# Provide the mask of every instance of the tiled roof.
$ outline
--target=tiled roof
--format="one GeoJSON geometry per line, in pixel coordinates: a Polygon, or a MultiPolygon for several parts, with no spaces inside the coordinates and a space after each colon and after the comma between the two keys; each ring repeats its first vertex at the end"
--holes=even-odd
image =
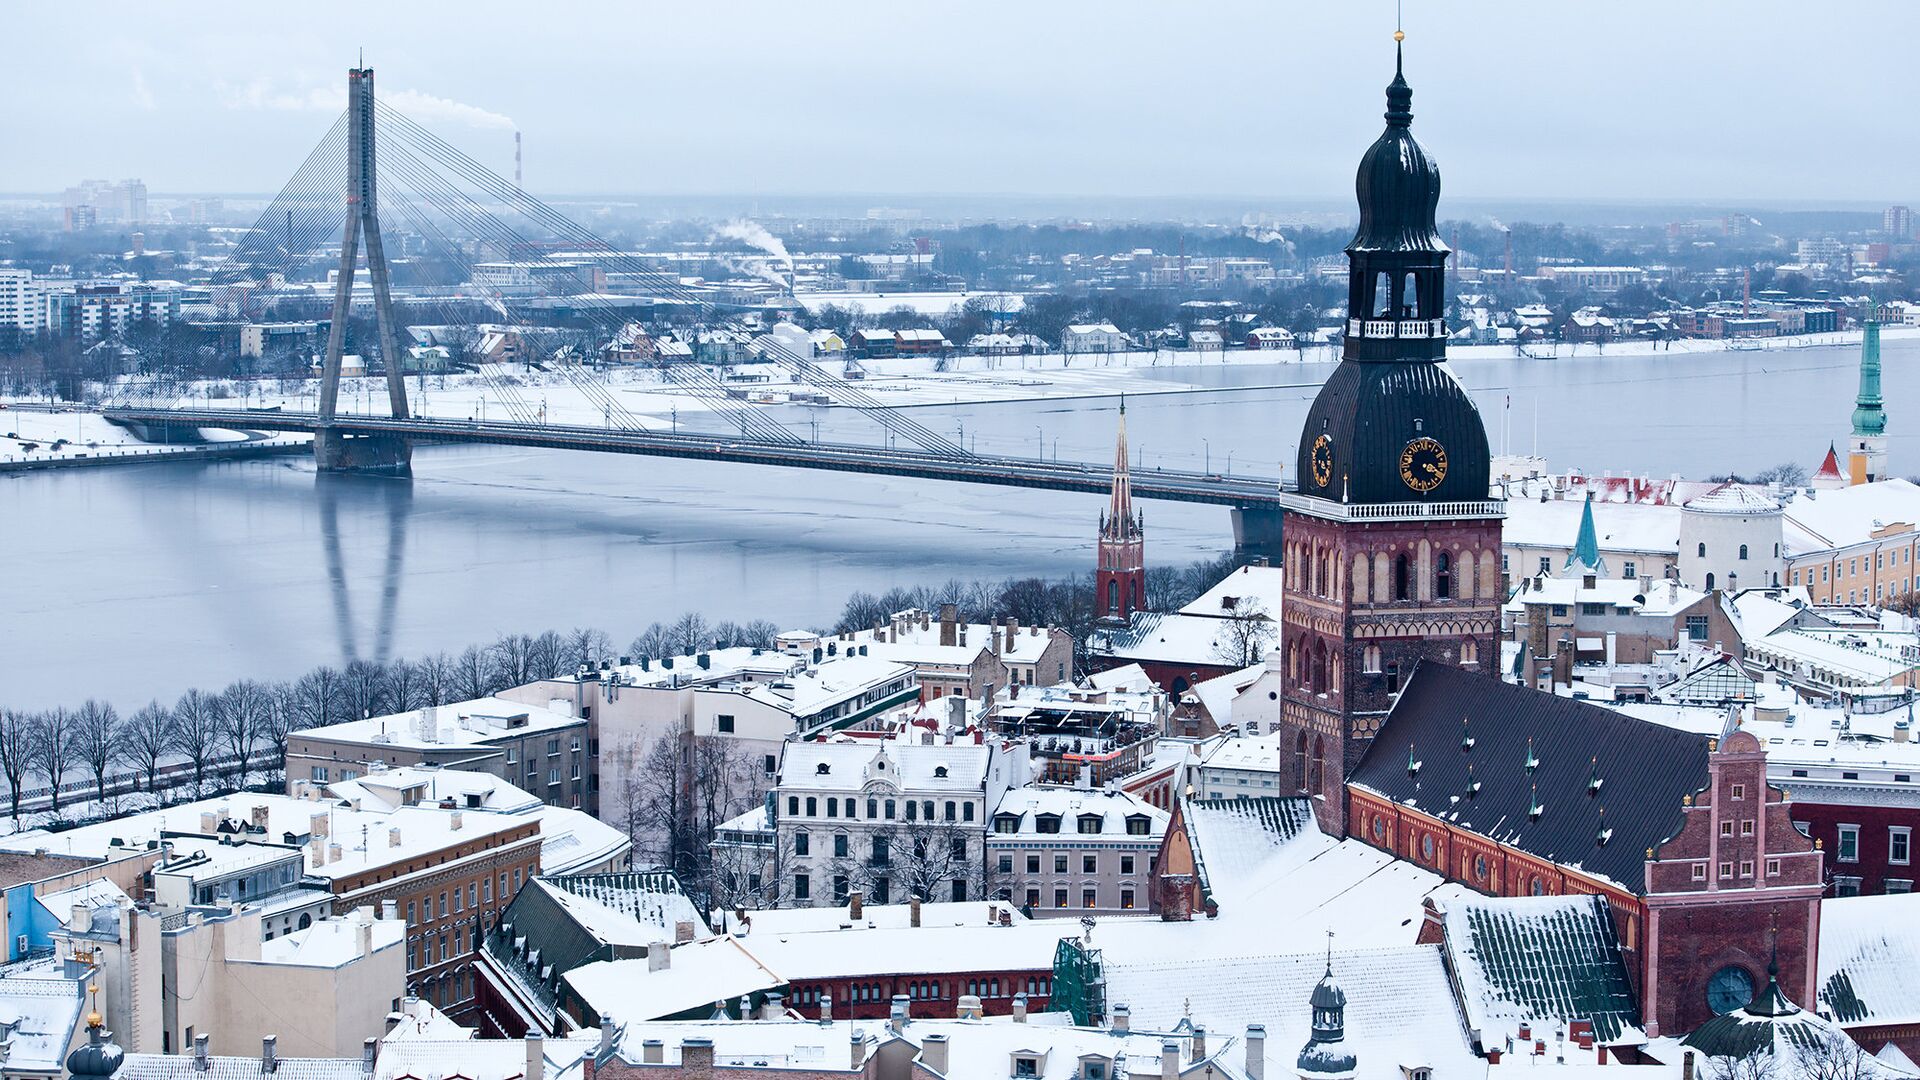
{"type": "Polygon", "coordinates": [[[1705,737],[1636,719],[1606,708],[1520,686],[1443,664],[1422,663],[1415,671],[1376,738],[1350,777],[1352,784],[1505,845],[1612,882],[1637,893],[1644,889],[1644,852],[1670,839],[1681,827],[1683,799],[1707,786],[1707,750],[1705,737]]]}
{"type": "Polygon", "coordinates": [[[1564,1029],[1570,1020],[1592,1020],[1596,1037],[1605,1044],[1641,1038],[1634,996],[1606,900],[1596,896],[1490,898],[1468,895],[1447,903],[1445,914],[1446,944],[1452,957],[1469,1028],[1479,1033],[1482,1047],[1496,1046],[1525,1022],[1538,1030],[1564,1029]]]}

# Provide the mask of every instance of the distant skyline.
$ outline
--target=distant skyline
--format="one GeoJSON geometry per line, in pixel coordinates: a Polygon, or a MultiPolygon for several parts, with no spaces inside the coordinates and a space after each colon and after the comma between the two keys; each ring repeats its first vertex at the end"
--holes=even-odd
{"type": "MultiPolygon", "coordinates": [[[[284,182],[344,105],[344,75],[363,47],[384,99],[508,176],[516,128],[525,134],[527,187],[546,194],[705,196],[1032,196],[1101,199],[1217,197],[1277,206],[1350,199],[1354,161],[1377,131],[1393,63],[1391,0],[1320,4],[1244,0],[1172,5],[1117,0],[937,5],[855,2],[552,5],[533,9],[414,2],[277,7],[217,2],[169,11],[112,2],[85,9],[40,5],[14,8],[1,136],[0,192],[56,192],[84,178],[142,177],[153,192],[271,192],[284,182]]],[[[1884,91],[1908,68],[1913,7],[1890,0],[1827,7],[1635,0],[1575,5],[1495,0],[1407,0],[1406,75],[1414,87],[1415,133],[1440,161],[1449,200],[1608,200],[1856,206],[1919,201],[1920,142],[1896,134],[1905,99],[1884,91]]]]}

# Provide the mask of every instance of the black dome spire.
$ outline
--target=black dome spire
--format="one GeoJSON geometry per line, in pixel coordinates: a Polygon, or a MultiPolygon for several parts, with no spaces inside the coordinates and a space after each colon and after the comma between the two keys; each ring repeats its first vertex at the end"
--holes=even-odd
{"type": "Polygon", "coordinates": [[[1412,92],[1405,78],[1396,45],[1396,73],[1386,92],[1388,107],[1384,116],[1387,126],[1362,158],[1355,181],[1361,217],[1359,229],[1346,251],[1427,252],[1445,253],[1448,249],[1439,236],[1435,219],[1440,190],[1439,168],[1411,134],[1412,92]]]}
{"type": "Polygon", "coordinates": [[[1396,74],[1387,89],[1386,127],[1362,156],[1355,183],[1361,222],[1349,246],[1349,311],[1340,366],[1327,380],[1310,410],[1299,442],[1298,485],[1300,493],[1347,504],[1486,501],[1491,469],[1486,429],[1473,402],[1442,362],[1445,358],[1446,248],[1435,225],[1440,183],[1438,167],[1411,134],[1411,96],[1396,49],[1396,74]]]}

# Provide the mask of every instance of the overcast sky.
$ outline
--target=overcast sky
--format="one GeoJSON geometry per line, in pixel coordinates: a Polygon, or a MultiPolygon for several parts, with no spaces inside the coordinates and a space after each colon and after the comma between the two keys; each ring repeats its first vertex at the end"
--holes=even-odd
{"type": "MultiPolygon", "coordinates": [[[[8,10],[12,43],[0,79],[0,191],[54,191],[84,177],[142,176],[154,192],[275,190],[344,106],[344,74],[362,45],[387,100],[509,175],[514,127],[525,132],[528,188],[544,193],[1226,195],[1276,200],[1350,198],[1354,161],[1377,132],[1392,61],[1393,0],[841,2],[533,3],[425,2],[268,4],[28,4],[8,10]]],[[[1919,202],[1920,142],[1910,131],[1917,10],[1910,0],[1824,4],[1715,0],[1406,0],[1407,75],[1415,90],[1416,133],[1442,164],[1450,197],[1919,202]]]]}

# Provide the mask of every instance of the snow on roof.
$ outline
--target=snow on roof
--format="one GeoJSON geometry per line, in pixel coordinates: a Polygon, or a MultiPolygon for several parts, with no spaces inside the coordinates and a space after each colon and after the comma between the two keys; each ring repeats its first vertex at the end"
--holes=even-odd
{"type": "Polygon", "coordinates": [[[643,887],[641,875],[622,873],[599,875],[545,875],[532,879],[534,884],[583,929],[603,943],[643,947],[657,941],[672,940],[678,923],[686,920],[704,932],[705,920],[687,897],[676,891],[643,887]]]}
{"type": "Polygon", "coordinates": [[[1505,606],[1507,611],[1520,612],[1530,605],[1604,604],[1616,608],[1631,609],[1634,613],[1654,617],[1672,616],[1700,601],[1706,594],[1671,581],[1653,583],[1643,595],[1639,579],[1596,578],[1589,586],[1582,574],[1568,577],[1539,576],[1523,579],[1526,588],[1515,593],[1505,606]]]}
{"type": "Polygon", "coordinates": [[[1237,646],[1233,639],[1230,620],[1182,613],[1134,612],[1126,627],[1113,631],[1096,631],[1092,643],[1097,649],[1115,657],[1169,664],[1191,665],[1196,668],[1218,668],[1231,664],[1237,657],[1237,646]]]}
{"type": "Polygon", "coordinates": [[[62,959],[51,957],[10,966],[0,978],[0,1026],[8,1030],[0,1045],[4,1047],[7,1072],[45,1071],[56,1077],[65,1075],[63,1062],[82,1012],[84,981],[64,976],[62,959]]]}
{"type": "Polygon", "coordinates": [[[1876,532],[1902,523],[1910,528],[1920,521],[1920,487],[1907,480],[1895,478],[1831,490],[1797,492],[1784,506],[1784,548],[1790,557],[1868,542],[1876,532]]]}
{"type": "MultiPolygon", "coordinates": [[[[208,813],[245,826],[256,808],[267,810],[265,832],[234,834],[260,842],[227,845],[209,836],[196,849],[238,860],[271,861],[292,853],[281,845],[288,833],[301,845],[309,838],[316,816],[327,820],[332,844],[341,846],[340,858],[315,867],[310,850],[302,850],[307,874],[328,878],[363,875],[367,870],[411,861],[457,842],[467,843],[523,827],[532,819],[520,815],[466,811],[455,829],[455,813],[435,805],[402,806],[390,810],[376,805],[358,811],[340,799],[313,800],[284,795],[247,793],[209,798],[133,814],[52,834],[21,833],[0,838],[0,847],[18,851],[54,847],[71,854],[108,857],[162,838],[162,832],[182,835],[167,837],[179,856],[202,831],[202,814],[208,813]],[[390,845],[388,829],[399,828],[403,844],[390,845]]],[[[456,777],[482,774],[451,773],[456,777]]]]}
{"type": "Polygon", "coordinates": [[[1263,736],[1232,737],[1222,740],[1203,756],[1202,767],[1213,768],[1278,772],[1281,759],[1281,733],[1277,731],[1263,736]]]}
{"type": "Polygon", "coordinates": [[[1197,682],[1190,688],[1189,693],[1196,697],[1217,726],[1225,727],[1233,723],[1232,717],[1233,705],[1240,694],[1257,681],[1267,667],[1263,662],[1197,682]]]}
{"type": "Polygon", "coordinates": [[[965,645],[941,646],[942,626],[937,616],[927,616],[925,628],[920,625],[923,612],[912,609],[897,613],[885,628],[856,631],[850,636],[855,645],[868,645],[868,654],[913,663],[970,663],[982,649],[995,648],[1002,660],[1011,663],[1031,663],[1037,661],[1052,642],[1050,630],[1029,626],[1016,626],[1009,641],[1006,624],[962,623],[955,625],[956,640],[964,639],[965,645]]]}
{"type": "Polygon", "coordinates": [[[1094,334],[1118,334],[1122,333],[1117,326],[1109,322],[1103,322],[1095,324],[1071,324],[1066,328],[1066,332],[1071,335],[1082,336],[1094,334]]]}
{"type": "MultiPolygon", "coordinates": [[[[336,969],[362,956],[357,935],[362,921],[354,915],[322,918],[303,930],[296,930],[262,942],[260,958],[264,963],[336,969]]],[[[370,927],[372,950],[377,951],[399,946],[405,938],[406,924],[398,919],[370,919],[364,924],[370,927]]]]}
{"type": "MultiPolygon", "coordinates": [[[[849,930],[888,930],[910,928],[912,910],[908,904],[867,904],[857,925],[851,922],[847,906],[756,910],[725,913],[727,932],[741,936],[750,949],[758,938],[849,930]]],[[[993,926],[987,912],[1006,912],[1015,923],[1031,921],[1011,905],[981,901],[922,903],[921,908],[921,928],[971,926],[985,930],[993,926]]]]}
{"type": "Polygon", "coordinates": [[[584,720],[567,713],[490,696],[484,698],[302,730],[299,735],[341,741],[416,748],[481,744],[495,739],[515,737],[584,724],[584,720]]]}
{"type": "Polygon", "coordinates": [[[788,982],[731,937],[716,937],[671,946],[669,966],[651,971],[649,957],[594,962],[570,970],[563,976],[586,1005],[589,1015],[608,1015],[618,1024],[680,1016],[749,994],[776,989],[788,982]]]}
{"type": "MultiPolygon", "coordinates": [[[[1591,503],[1601,553],[1623,553],[1676,556],[1679,546],[1680,512],[1677,506],[1644,502],[1610,502],[1597,498],[1591,503]]],[[[1502,542],[1509,547],[1572,548],[1578,534],[1586,500],[1570,498],[1546,500],[1512,497],[1506,500],[1507,517],[1502,526],[1502,542]]]]}
{"type": "Polygon", "coordinates": [[[1444,904],[1445,937],[1469,1030],[1476,1033],[1483,1048],[1501,1045],[1524,1025],[1539,1031],[1564,1030],[1571,1020],[1592,1020],[1597,1038],[1607,1044],[1644,1042],[1634,996],[1606,901],[1596,896],[1486,897],[1462,890],[1444,904]]]}
{"type": "Polygon", "coordinates": [[[1920,1021],[1920,894],[1908,893],[1826,899],[1821,903],[1817,981],[1819,1004],[1843,1025],[1909,1025],[1920,1021]]]}
{"type": "Polygon", "coordinates": [[[1265,615],[1277,620],[1281,609],[1284,589],[1284,570],[1279,567],[1248,564],[1235,570],[1221,579],[1199,597],[1179,609],[1183,614],[1222,618],[1244,615],[1249,601],[1257,601],[1265,615]]]}
{"type": "Polygon", "coordinates": [[[1107,1002],[1128,1005],[1135,1029],[1169,1031],[1185,1022],[1222,1034],[1242,1033],[1249,1023],[1266,1025],[1267,1076],[1295,1076],[1294,1059],[1311,1035],[1310,995],[1329,969],[1345,995],[1345,1042],[1368,1077],[1400,1077],[1402,1065],[1430,1067],[1436,1077],[1477,1076],[1484,1067],[1467,1042],[1439,945],[1406,945],[1390,948],[1316,950],[1294,953],[1205,958],[1172,958],[1143,963],[1112,962],[1112,949],[1106,950],[1107,1002]]]}
{"type": "Polygon", "coordinates": [[[632,840],[627,834],[580,810],[541,804],[530,814],[540,820],[541,842],[541,866],[543,873],[555,875],[572,873],[606,866],[631,850],[632,840]]]}
{"type": "Polygon", "coordinates": [[[1150,692],[1155,684],[1138,663],[1130,663],[1087,675],[1087,684],[1095,690],[1126,690],[1140,692],[1150,692]]]}
{"type": "Polygon", "coordinates": [[[1901,632],[1864,632],[1848,629],[1789,628],[1744,643],[1751,658],[1797,665],[1795,670],[1809,675],[1871,686],[1885,684],[1920,664],[1920,635],[1901,632]]]}
{"type": "MultiPolygon", "coordinates": [[[[204,1069],[191,1053],[128,1053],[115,1074],[116,1080],[260,1080],[263,1074],[261,1056],[208,1055],[204,1069]]],[[[274,1080],[370,1080],[357,1057],[294,1058],[276,1056],[274,1080]]],[[[469,1073],[476,1080],[507,1080],[503,1077],[484,1077],[469,1073]]]]}
{"type": "MultiPolygon", "coordinates": [[[[756,925],[751,933],[738,940],[767,968],[787,982],[865,976],[962,973],[977,971],[1009,972],[1051,970],[1059,938],[1074,936],[1080,927],[1067,921],[1039,920],[998,927],[980,925],[868,928],[863,925],[826,932],[768,933],[756,925]]],[[[844,916],[844,909],[828,909],[844,916]]]]}
{"type": "Polygon", "coordinates": [[[1780,503],[1761,490],[1745,484],[1725,482],[1706,494],[1687,501],[1683,506],[1686,511],[1716,514],[1745,515],[1777,513],[1781,508],[1780,503]]]}
{"type": "Polygon", "coordinates": [[[84,906],[90,910],[105,907],[117,908],[120,900],[131,900],[127,893],[111,880],[99,878],[72,888],[35,897],[36,902],[61,926],[69,926],[74,906],[84,906]]]}
{"type": "Polygon", "coordinates": [[[860,787],[867,779],[885,778],[905,791],[980,791],[990,764],[991,748],[971,743],[925,745],[899,740],[882,742],[795,742],[785,745],[780,766],[779,781],[780,790],[846,790],[860,787]]]}
{"type": "MultiPolygon", "coordinates": [[[[1016,834],[1037,835],[1037,819],[1043,815],[1056,815],[1064,821],[1059,830],[1063,834],[1078,834],[1080,817],[1091,815],[1098,820],[1101,835],[1128,836],[1128,818],[1146,817],[1148,833],[1140,839],[1155,841],[1164,834],[1170,817],[1168,813],[1137,797],[1114,789],[1088,790],[1058,787],[1024,787],[1007,791],[992,816],[1012,815],[1016,834]]],[[[990,844],[1003,834],[996,820],[994,830],[986,837],[990,844]]]]}

